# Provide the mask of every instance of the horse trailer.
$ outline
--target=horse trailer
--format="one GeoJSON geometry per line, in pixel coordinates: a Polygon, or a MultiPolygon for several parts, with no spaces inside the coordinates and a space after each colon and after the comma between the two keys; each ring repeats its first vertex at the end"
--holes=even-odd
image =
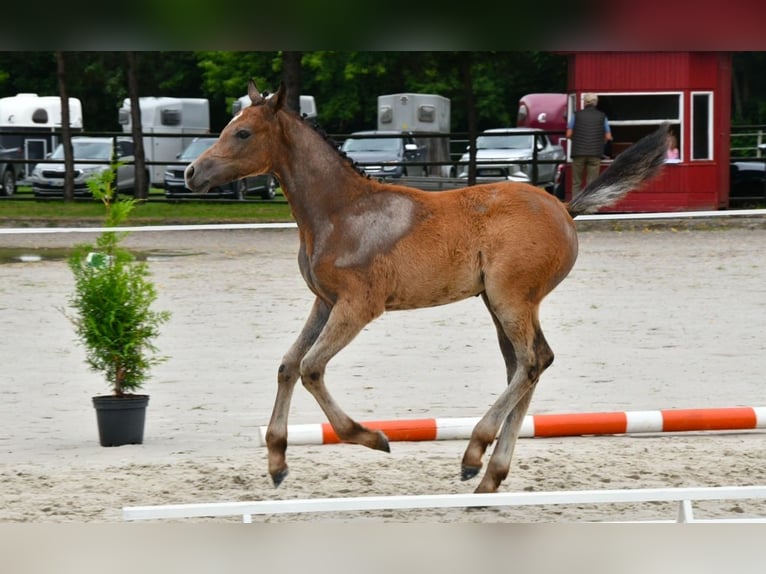
{"type": "MultiPolygon", "coordinates": [[[[310,95],[300,95],[299,97],[300,115],[313,122],[316,122],[317,116],[317,107],[314,97],[310,95]]],[[[248,95],[244,95],[235,100],[232,105],[232,117],[243,109],[251,105],[251,100],[248,95]]]]}
{"type": "MultiPolygon", "coordinates": [[[[209,100],[202,98],[149,97],[140,97],[139,102],[145,157],[151,185],[157,187],[164,187],[164,175],[167,168],[166,162],[175,162],[180,154],[197,136],[210,134],[209,100]]],[[[126,134],[132,132],[131,108],[130,100],[126,98],[118,112],[118,120],[126,134]]]]}
{"type": "Polygon", "coordinates": [[[414,138],[417,145],[425,148],[424,162],[436,162],[436,165],[425,165],[427,174],[447,177],[451,175],[449,144],[449,136],[451,128],[450,100],[440,95],[413,93],[378,95],[377,130],[393,130],[411,134],[414,138]]]}
{"type": "MultiPolygon", "coordinates": [[[[40,96],[34,93],[20,93],[14,96],[0,98],[0,147],[5,148],[16,148],[20,151],[16,159],[21,159],[28,163],[8,164],[15,166],[17,179],[24,179],[30,174],[37,161],[44,159],[60,142],[60,132],[62,125],[62,113],[61,98],[57,96],[40,96]]],[[[81,132],[83,128],[82,106],[79,99],[70,97],[68,101],[70,127],[75,132],[81,132]]]]}
{"type": "Polygon", "coordinates": [[[517,127],[537,128],[554,133],[548,133],[552,143],[564,145],[564,139],[568,116],[568,95],[564,93],[531,93],[523,96],[519,101],[517,115],[517,127]]]}

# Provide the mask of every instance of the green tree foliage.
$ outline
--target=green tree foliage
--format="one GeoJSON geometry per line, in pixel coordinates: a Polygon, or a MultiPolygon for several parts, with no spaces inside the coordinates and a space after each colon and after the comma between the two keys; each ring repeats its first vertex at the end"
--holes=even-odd
{"type": "MultiPolygon", "coordinates": [[[[302,53],[302,93],[313,95],[317,101],[320,124],[327,132],[340,134],[376,126],[377,95],[406,92],[433,93],[451,98],[452,131],[467,131],[467,95],[459,70],[460,58],[469,58],[478,129],[514,124],[518,99],[528,92],[566,92],[567,57],[557,53],[519,50],[462,52],[442,51],[315,51],[302,53]]],[[[283,76],[281,53],[276,51],[220,51],[170,52],[138,52],[139,92],[143,95],[209,98],[211,105],[211,131],[219,132],[230,119],[232,101],[246,93],[247,81],[252,77],[263,91],[276,91],[283,76]]],[[[85,128],[90,131],[118,131],[117,111],[127,94],[125,54],[118,52],[69,52],[70,70],[77,70],[68,79],[70,96],[80,98],[83,104],[85,128]]],[[[57,95],[54,52],[0,52],[0,95],[5,96],[23,92],[33,92],[43,95],[57,95]]],[[[736,123],[766,123],[766,80],[761,71],[766,63],[766,52],[736,52],[733,57],[732,114],[736,123]]]]}
{"type": "Polygon", "coordinates": [[[87,182],[94,199],[100,200],[105,208],[105,226],[116,229],[103,232],[97,239],[95,244],[82,244],[75,247],[67,261],[75,280],[75,289],[68,301],[76,314],[70,315],[62,310],[72,323],[79,340],[86,352],[86,362],[92,370],[103,374],[114,394],[118,396],[141,389],[152,367],[167,359],[158,355],[154,340],[160,335],[160,326],[171,318],[168,311],[156,311],[151,308],[159,295],[152,281],[147,263],[135,261],[134,256],[119,244],[128,233],[116,230],[128,217],[136,204],[136,199],[117,199],[113,184],[116,166],[87,182]]]}
{"type": "Polygon", "coordinates": [[[766,63],[766,52],[744,52],[735,53],[733,57],[732,113],[733,122],[739,124],[766,124],[766,78],[763,73],[766,63]]]}

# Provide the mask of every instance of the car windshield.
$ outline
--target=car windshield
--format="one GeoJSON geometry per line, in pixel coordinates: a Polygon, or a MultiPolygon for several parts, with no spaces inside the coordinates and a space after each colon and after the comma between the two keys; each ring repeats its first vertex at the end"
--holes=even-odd
{"type": "Polygon", "coordinates": [[[393,137],[391,138],[350,138],[345,141],[342,148],[344,152],[362,152],[385,151],[390,151],[397,152],[401,147],[401,139],[393,137]]]}
{"type": "Polygon", "coordinates": [[[194,141],[183,151],[179,157],[179,160],[186,160],[191,161],[195,159],[215,143],[216,139],[205,139],[203,140],[198,140],[194,141]]]}
{"type": "MultiPolygon", "coordinates": [[[[96,160],[111,160],[112,150],[112,146],[111,141],[105,141],[101,142],[72,140],[73,152],[73,156],[75,160],[81,159],[96,160]]],[[[64,160],[63,144],[59,144],[51,155],[51,159],[60,160],[64,160]]]]}
{"type": "Polygon", "coordinates": [[[502,135],[486,135],[477,137],[477,149],[532,149],[534,136],[525,134],[519,135],[513,135],[506,134],[502,135]]]}

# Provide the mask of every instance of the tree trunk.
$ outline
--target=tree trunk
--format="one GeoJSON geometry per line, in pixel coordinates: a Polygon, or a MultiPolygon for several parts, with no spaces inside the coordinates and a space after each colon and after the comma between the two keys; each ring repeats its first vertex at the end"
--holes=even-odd
{"type": "Polygon", "coordinates": [[[65,201],[72,201],[74,198],[74,166],[73,151],[71,139],[71,122],[69,110],[69,100],[66,81],[66,65],[64,53],[60,51],[56,51],[57,71],[57,76],[61,110],[61,141],[64,151],[64,157],[65,171],[63,195],[65,201]]]}
{"type": "Polygon", "coordinates": [[[283,75],[283,79],[287,92],[287,106],[300,114],[300,97],[302,77],[302,70],[301,66],[302,52],[282,51],[283,75]]]}
{"type": "Polygon", "coordinates": [[[144,146],[141,123],[141,114],[138,91],[137,68],[137,57],[135,52],[129,51],[126,54],[128,65],[127,75],[129,96],[131,112],[132,135],[134,144],[134,155],[135,159],[134,172],[134,197],[138,199],[147,199],[149,186],[150,182],[147,177],[147,173],[144,146]]]}

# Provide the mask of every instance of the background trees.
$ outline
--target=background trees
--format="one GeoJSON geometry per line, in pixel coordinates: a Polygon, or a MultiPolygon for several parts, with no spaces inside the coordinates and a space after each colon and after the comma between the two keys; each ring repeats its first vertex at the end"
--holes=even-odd
{"type": "MultiPolygon", "coordinates": [[[[220,131],[230,118],[232,101],[245,94],[248,80],[253,77],[261,90],[275,91],[283,79],[293,87],[300,85],[299,93],[313,95],[318,103],[320,124],[329,133],[344,133],[376,126],[377,95],[404,92],[436,93],[451,98],[454,131],[468,130],[464,78],[460,71],[461,58],[470,64],[478,128],[513,125],[518,97],[531,91],[564,91],[566,87],[566,57],[542,52],[351,52],[322,51],[308,52],[135,52],[135,62],[138,90],[141,96],[205,97],[211,101],[211,131],[220,131]]],[[[124,52],[66,52],[68,96],[80,98],[83,106],[86,131],[118,131],[117,112],[123,100],[128,97],[127,60],[124,52]]],[[[59,94],[56,79],[56,55],[52,52],[1,52],[0,57],[0,97],[23,92],[33,92],[43,95],[59,94]]]]}
{"type": "MultiPolygon", "coordinates": [[[[179,51],[175,52],[135,52],[136,81],[139,96],[203,97],[210,99],[211,131],[219,132],[230,118],[232,101],[246,93],[247,82],[252,76],[262,90],[275,91],[283,79],[294,91],[315,96],[318,105],[320,125],[329,133],[344,133],[376,126],[377,95],[404,92],[436,93],[451,99],[452,131],[468,132],[471,103],[475,105],[476,130],[514,124],[518,98],[529,92],[561,92],[566,90],[567,60],[565,55],[538,51],[410,52],[338,51],[288,52],[179,51]]],[[[128,97],[127,60],[125,52],[66,52],[68,95],[81,99],[87,131],[119,131],[117,112],[123,100],[128,97]]],[[[56,53],[41,52],[0,52],[0,97],[23,92],[34,92],[45,96],[58,94],[56,53]]],[[[760,72],[766,64],[766,52],[736,52],[733,59],[734,70],[732,111],[734,123],[766,123],[766,80],[760,72]]]]}

